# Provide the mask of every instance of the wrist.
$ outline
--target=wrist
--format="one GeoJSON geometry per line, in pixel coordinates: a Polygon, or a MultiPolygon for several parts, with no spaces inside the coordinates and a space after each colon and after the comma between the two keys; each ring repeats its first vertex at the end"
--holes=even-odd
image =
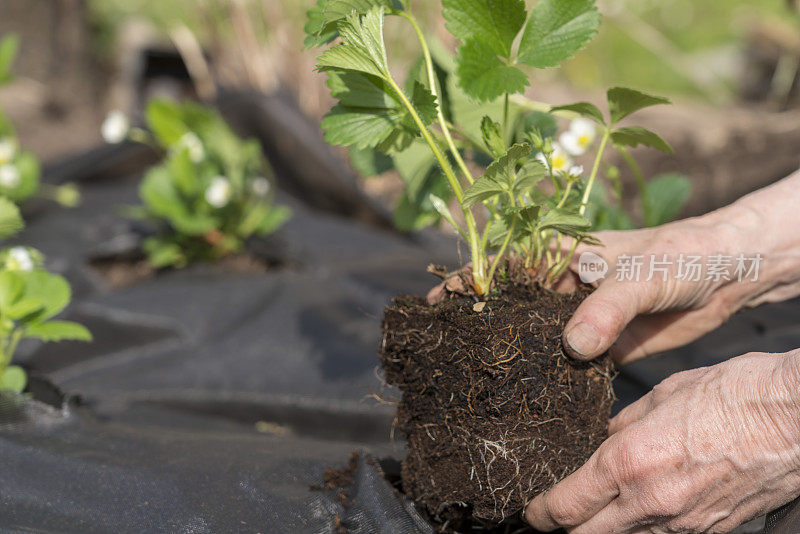
{"type": "Polygon", "coordinates": [[[731,205],[698,218],[707,236],[708,250],[715,254],[724,254],[735,258],[740,255],[750,258],[759,258],[758,272],[744,281],[732,278],[723,288],[726,298],[734,308],[751,307],[764,303],[781,301],[800,295],[800,234],[794,230],[800,223],[800,212],[793,192],[787,191],[787,185],[797,188],[800,174],[766,189],[743,198],[731,205]]]}

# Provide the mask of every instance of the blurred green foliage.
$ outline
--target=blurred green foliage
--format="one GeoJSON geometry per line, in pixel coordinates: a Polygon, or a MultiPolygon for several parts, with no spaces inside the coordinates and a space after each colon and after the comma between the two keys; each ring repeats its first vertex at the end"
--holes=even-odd
{"type": "MultiPolygon", "coordinates": [[[[600,34],[590,46],[564,65],[558,74],[581,88],[591,89],[614,85],[633,86],[666,94],[696,96],[712,99],[726,96],[709,94],[709,88],[700,87],[685,70],[694,70],[707,77],[707,65],[719,63],[719,54],[742,45],[748,23],[765,16],[788,18],[786,0],[606,0],[598,5],[605,16],[600,34]],[[679,60],[688,65],[685,69],[676,69],[671,62],[665,62],[660,50],[662,37],[669,48],[683,56],[679,60]],[[643,25],[636,22],[641,21],[656,32],[656,43],[650,38],[642,39],[643,25]]],[[[156,28],[166,31],[180,24],[188,26],[203,40],[214,32],[223,33],[234,31],[228,19],[230,0],[88,0],[93,20],[100,33],[100,48],[107,51],[120,24],[134,16],[150,21],[156,28]]],[[[305,22],[305,12],[315,4],[315,0],[244,0],[260,39],[266,39],[271,29],[281,25],[301,31],[305,22]],[[274,9],[263,9],[269,3],[274,9]]],[[[437,0],[410,0],[416,12],[428,28],[437,27],[440,4],[437,0]]],[[[409,46],[408,63],[416,58],[416,50],[409,46]]],[[[529,7],[535,4],[535,0],[526,0],[529,7]]],[[[722,86],[729,85],[731,80],[722,80],[722,86]]]]}
{"type": "Polygon", "coordinates": [[[212,261],[242,250],[247,239],[253,236],[264,236],[277,230],[290,216],[288,208],[274,205],[271,172],[257,141],[239,139],[215,110],[193,103],[180,104],[167,101],[151,101],[146,112],[147,123],[157,144],[167,152],[164,161],[148,171],[139,189],[143,205],[127,210],[130,216],[150,221],[158,232],[145,240],[143,247],[151,264],[157,268],[170,266],[181,267],[192,261],[212,261]]]}

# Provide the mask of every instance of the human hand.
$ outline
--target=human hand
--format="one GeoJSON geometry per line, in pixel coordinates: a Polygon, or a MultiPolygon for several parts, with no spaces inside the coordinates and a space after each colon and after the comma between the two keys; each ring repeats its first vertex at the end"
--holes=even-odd
{"type": "MultiPolygon", "coordinates": [[[[581,359],[592,359],[609,350],[617,363],[626,363],[652,353],[683,345],[716,328],[738,309],[741,300],[736,292],[726,290],[724,281],[702,280],[698,282],[686,282],[678,280],[674,261],[667,276],[656,276],[648,280],[648,271],[642,268],[642,276],[633,281],[620,281],[614,277],[614,267],[621,256],[660,257],[665,255],[673,260],[687,251],[706,256],[733,251],[738,237],[733,227],[716,228],[705,220],[693,219],[678,222],[658,228],[619,232],[601,232],[596,235],[602,246],[579,246],[571,264],[554,289],[563,292],[574,291],[581,283],[579,276],[579,259],[583,253],[591,252],[603,258],[611,266],[607,278],[596,283],[597,288],[581,305],[565,329],[565,347],[572,356],[581,359]]],[[[438,302],[449,292],[464,292],[461,276],[457,273],[432,289],[428,296],[429,302],[438,302]]],[[[565,250],[572,245],[565,243],[565,250]]]]}
{"type": "Polygon", "coordinates": [[[707,533],[726,533],[740,524],[792,500],[800,493],[800,352],[785,354],[749,354],[715,366],[676,374],[661,383],[647,395],[621,412],[610,424],[610,436],[584,466],[547,492],[536,497],[526,508],[525,517],[534,528],[545,531],[563,527],[571,534],[707,533]]]}
{"type": "MultiPolygon", "coordinates": [[[[597,234],[606,247],[584,247],[576,256],[587,250],[595,252],[613,266],[620,255],[642,255],[659,259],[666,255],[673,261],[682,254],[735,256],[742,254],[752,257],[758,253],[763,259],[756,281],[723,280],[679,281],[675,275],[678,267],[673,263],[666,280],[656,276],[648,282],[645,277],[638,282],[618,281],[612,276],[600,283],[596,291],[583,302],[565,329],[565,347],[572,356],[581,359],[591,359],[608,351],[616,362],[622,364],[686,344],[713,330],[739,309],[788,299],[800,295],[800,239],[795,229],[800,220],[800,212],[796,207],[800,197],[800,171],[784,180],[745,197],[730,206],[704,216],[677,222],[653,229],[597,234]]],[[[577,261],[572,266],[574,278],[577,261]]]]}
{"type": "MultiPolygon", "coordinates": [[[[679,221],[656,228],[622,232],[602,232],[596,235],[603,246],[580,246],[572,264],[554,289],[562,291],[574,290],[580,282],[578,277],[579,257],[585,252],[593,252],[606,260],[612,273],[621,256],[638,256],[660,260],[666,255],[673,262],[665,276],[657,275],[650,279],[644,269],[639,281],[619,281],[612,275],[596,284],[597,288],[581,305],[565,329],[565,348],[573,357],[586,360],[594,358],[608,351],[617,363],[624,364],[651,354],[682,346],[713,330],[739,309],[767,302],[776,302],[800,295],[800,235],[795,231],[800,219],[800,171],[784,180],[744,198],[730,206],[701,217],[679,221]],[[677,259],[682,255],[721,256],[735,257],[741,253],[751,257],[759,253],[763,259],[757,280],[740,282],[732,277],[716,280],[703,278],[698,282],[679,280],[677,259]]],[[[428,296],[430,303],[443,299],[448,290],[458,292],[463,289],[460,278],[455,276],[433,289],[428,296]]]]}
{"type": "Polygon", "coordinates": [[[572,289],[578,282],[579,259],[584,252],[591,252],[603,258],[610,265],[607,277],[595,284],[597,289],[582,302],[564,331],[565,349],[576,359],[592,359],[608,351],[616,363],[625,364],[651,354],[682,346],[717,328],[747,302],[745,282],[738,284],[731,280],[706,278],[706,272],[696,281],[679,277],[681,266],[677,260],[688,253],[706,258],[719,254],[732,256],[739,252],[741,239],[734,226],[714,223],[701,219],[690,219],[655,228],[621,232],[602,232],[597,235],[603,246],[580,246],[570,269],[570,275],[559,285],[562,290],[572,289]],[[615,267],[623,258],[643,258],[641,273],[631,280],[615,277],[615,267]],[[659,261],[668,258],[667,272],[649,274],[648,269],[651,261],[659,261]]]}

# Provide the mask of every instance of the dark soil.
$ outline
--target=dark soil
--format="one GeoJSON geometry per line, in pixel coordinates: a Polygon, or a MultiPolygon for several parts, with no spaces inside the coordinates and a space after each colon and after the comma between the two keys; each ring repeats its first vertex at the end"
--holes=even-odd
{"type": "Polygon", "coordinates": [[[418,297],[399,297],[385,310],[381,356],[387,382],[400,388],[403,395],[398,407],[397,424],[407,440],[408,454],[402,466],[402,489],[443,532],[462,530],[456,526],[515,519],[532,497],[554,485],[582,465],[607,436],[607,427],[613,396],[611,385],[613,366],[606,357],[591,363],[576,362],[562,351],[562,330],[588,290],[569,295],[555,294],[536,285],[508,283],[480,312],[474,311],[475,300],[460,296],[431,306],[418,297]]]}
{"type": "MultiPolygon", "coordinates": [[[[156,276],[160,270],[151,266],[142,253],[136,252],[95,258],[89,261],[90,267],[99,274],[109,289],[120,289],[132,286],[150,279],[156,276]]],[[[227,256],[212,264],[226,273],[262,273],[282,266],[281,262],[263,258],[248,252],[227,256]]]]}
{"type": "Polygon", "coordinates": [[[324,490],[335,491],[337,500],[346,508],[352,503],[348,493],[353,485],[355,476],[358,466],[360,455],[358,451],[354,451],[350,455],[347,466],[341,467],[328,467],[323,474],[323,486],[313,486],[309,489],[316,491],[324,490]]]}
{"type": "MultiPolygon", "coordinates": [[[[360,458],[360,454],[357,450],[350,454],[347,466],[341,467],[327,467],[323,476],[323,486],[314,485],[309,488],[312,491],[323,491],[323,490],[335,492],[335,498],[344,508],[349,508],[352,503],[352,500],[349,494],[353,488],[354,479],[358,466],[360,458]]],[[[341,517],[337,515],[334,520],[334,527],[336,534],[347,534],[349,531],[341,517]]]]}

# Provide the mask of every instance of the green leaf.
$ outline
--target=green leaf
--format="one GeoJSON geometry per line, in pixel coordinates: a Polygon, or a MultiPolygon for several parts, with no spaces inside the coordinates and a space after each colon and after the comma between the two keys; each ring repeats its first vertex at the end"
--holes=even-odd
{"type": "Polygon", "coordinates": [[[316,5],[307,12],[307,22],[304,28],[306,35],[304,43],[306,48],[316,47],[327,43],[336,38],[338,34],[337,27],[338,23],[353,11],[360,15],[365,13],[374,7],[384,7],[388,9],[395,7],[393,0],[319,0],[316,5]]]}
{"type": "Polygon", "coordinates": [[[22,393],[27,385],[27,374],[20,366],[12,365],[4,369],[0,375],[0,390],[12,391],[18,393],[22,393]]]}
{"type": "Polygon", "coordinates": [[[691,182],[686,176],[679,174],[667,174],[656,177],[648,183],[642,200],[645,214],[645,226],[653,227],[668,223],[677,217],[685,205],[691,193],[691,182]]]}
{"type": "Polygon", "coordinates": [[[541,231],[550,229],[555,230],[565,235],[572,236],[591,229],[591,222],[583,216],[579,214],[569,212],[563,209],[556,208],[549,211],[542,219],[539,225],[539,230],[541,231]]]}
{"type": "Polygon", "coordinates": [[[502,129],[502,126],[497,122],[493,121],[490,117],[487,116],[482,119],[481,128],[483,140],[493,157],[498,158],[502,156],[506,151],[506,146],[502,129]]]}
{"type": "Polygon", "coordinates": [[[217,228],[219,221],[209,213],[202,213],[190,208],[177,190],[172,180],[172,174],[163,166],[159,166],[149,170],[140,186],[140,196],[147,206],[150,213],[158,217],[167,219],[178,231],[191,235],[200,235],[217,228]]]}
{"type": "Polygon", "coordinates": [[[19,298],[22,292],[24,285],[23,279],[18,272],[2,271],[0,274],[0,310],[4,311],[10,309],[19,298]]]}
{"type": "Polygon", "coordinates": [[[516,144],[509,149],[506,153],[490,165],[485,172],[484,177],[506,184],[509,188],[516,182],[517,167],[522,160],[530,156],[532,149],[528,143],[516,144]]]}
{"type": "Polygon", "coordinates": [[[518,194],[524,194],[530,192],[547,174],[547,169],[540,161],[534,160],[528,160],[517,173],[516,179],[512,187],[513,191],[518,194]]]}
{"type": "Polygon", "coordinates": [[[576,113],[581,116],[593,120],[601,125],[605,125],[605,119],[601,110],[593,104],[586,102],[580,102],[572,104],[552,107],[550,111],[554,113],[561,111],[576,113]]]}
{"type": "Polygon", "coordinates": [[[307,49],[318,47],[328,43],[335,39],[338,35],[335,22],[330,24],[326,23],[324,9],[330,0],[318,0],[317,4],[307,11],[307,20],[304,26],[304,31],[306,35],[304,39],[304,48],[307,49]]]}
{"type": "Polygon", "coordinates": [[[453,217],[451,212],[445,201],[439,197],[433,194],[429,194],[429,199],[437,213],[450,224],[453,228],[457,230],[462,237],[466,240],[469,240],[463,229],[458,224],[453,217]]]}
{"type": "Polygon", "coordinates": [[[624,146],[635,147],[642,145],[657,149],[666,153],[672,154],[675,152],[670,145],[658,135],[653,132],[641,127],[627,127],[614,130],[611,134],[611,138],[614,144],[624,146]]]}
{"type": "Polygon", "coordinates": [[[69,284],[63,277],[41,270],[25,273],[19,273],[24,283],[22,295],[26,299],[37,299],[43,304],[43,308],[35,316],[35,322],[42,322],[60,313],[68,304],[71,298],[71,289],[69,284]]]}
{"type": "Polygon", "coordinates": [[[146,174],[139,188],[139,195],[152,213],[164,217],[168,216],[181,207],[182,201],[172,181],[168,169],[163,166],[158,166],[149,170],[146,174]]]}
{"type": "Polygon", "coordinates": [[[442,0],[442,14],[447,22],[446,27],[461,43],[476,42],[490,54],[510,59],[512,44],[524,24],[525,16],[525,4],[523,0],[442,0]]]}
{"type": "Polygon", "coordinates": [[[39,339],[46,342],[68,340],[85,341],[87,342],[92,340],[92,334],[82,325],[68,321],[50,321],[45,323],[31,325],[25,329],[25,336],[39,339]]]}
{"type": "Polygon", "coordinates": [[[10,306],[4,309],[4,313],[8,318],[16,321],[25,318],[25,317],[41,310],[44,306],[43,302],[38,298],[33,297],[29,298],[24,298],[16,302],[10,306]]]}
{"type": "Polygon", "coordinates": [[[171,154],[166,163],[172,177],[172,181],[180,192],[184,195],[189,196],[193,194],[198,190],[199,182],[194,165],[191,160],[188,149],[182,149],[171,154]]]}
{"type": "Polygon", "coordinates": [[[474,39],[467,42],[459,48],[457,59],[457,74],[460,86],[468,96],[483,101],[492,101],[507,93],[511,94],[522,93],[529,84],[527,76],[520,70],[503,62],[493,49],[474,39]]]}
{"type": "Polygon", "coordinates": [[[442,218],[431,201],[431,194],[446,202],[452,195],[447,182],[441,170],[427,145],[419,140],[411,145],[407,150],[393,155],[395,165],[403,180],[405,186],[405,190],[396,207],[394,215],[395,226],[401,231],[415,231],[436,223],[442,218]]]}
{"type": "Polygon", "coordinates": [[[391,157],[377,150],[368,148],[364,149],[351,148],[348,155],[352,166],[362,177],[373,177],[378,176],[394,168],[394,163],[391,157]]]}
{"type": "Polygon", "coordinates": [[[158,237],[151,237],[144,240],[142,247],[150,263],[154,268],[159,269],[172,266],[178,267],[182,267],[186,265],[187,259],[180,246],[174,243],[158,237]]]}
{"type": "Polygon", "coordinates": [[[636,225],[620,206],[609,201],[608,196],[608,191],[602,181],[598,180],[595,184],[591,193],[586,213],[586,217],[592,221],[592,230],[596,232],[607,230],[628,230],[635,229],[636,225]]]}
{"type": "Polygon", "coordinates": [[[34,195],[39,189],[40,166],[37,158],[30,152],[21,152],[15,159],[13,165],[15,165],[19,173],[20,179],[19,183],[14,188],[0,187],[0,194],[8,198],[19,205],[34,195]]]}
{"type": "Polygon", "coordinates": [[[11,68],[16,57],[19,46],[19,39],[16,35],[12,34],[0,39],[0,84],[4,84],[12,79],[11,68]]]}
{"type": "Polygon", "coordinates": [[[189,130],[183,119],[180,105],[176,103],[164,100],[152,100],[147,105],[145,114],[148,126],[152,131],[157,141],[165,148],[169,148],[180,140],[189,130]]]}
{"type": "Polygon", "coordinates": [[[405,232],[413,232],[434,225],[440,220],[440,215],[433,210],[427,208],[420,202],[416,202],[404,194],[399,200],[394,210],[393,217],[393,223],[398,230],[405,232]]]}
{"type": "Polygon", "coordinates": [[[478,203],[483,202],[501,194],[507,190],[504,185],[492,178],[484,176],[475,181],[465,192],[463,198],[463,205],[468,208],[473,206],[478,203]]]}
{"type": "Polygon", "coordinates": [[[281,227],[284,223],[290,219],[291,215],[291,211],[288,207],[282,206],[272,206],[259,223],[256,229],[256,234],[263,236],[273,233],[281,227]]]}
{"type": "Polygon", "coordinates": [[[503,218],[499,218],[492,221],[491,225],[489,228],[487,238],[488,244],[492,247],[497,247],[501,246],[510,230],[510,224],[503,218]]]}
{"type": "MultiPolygon", "coordinates": [[[[332,144],[344,146],[353,146],[359,149],[371,149],[377,147],[384,147],[402,136],[407,138],[405,144],[418,135],[418,129],[411,119],[410,114],[401,103],[396,93],[379,77],[351,72],[331,72],[328,84],[334,97],[340,101],[322,121],[322,127],[325,132],[326,141],[332,144]]],[[[425,125],[430,124],[437,115],[435,98],[422,84],[416,83],[411,103],[425,125]]]]}
{"type": "MultiPolygon", "coordinates": [[[[493,120],[499,122],[503,120],[504,114],[504,107],[502,99],[476,105],[475,98],[468,95],[460,85],[460,79],[454,74],[447,77],[446,86],[449,101],[450,121],[459,126],[461,130],[474,139],[481,139],[482,135],[481,128],[482,121],[485,116],[489,116],[493,120]]],[[[519,111],[515,105],[511,109],[510,119],[519,116],[519,111]]],[[[453,58],[453,73],[457,68],[453,58]]]]}
{"type": "Polygon", "coordinates": [[[402,153],[393,154],[394,164],[404,183],[406,192],[415,200],[420,200],[431,193],[427,190],[429,185],[432,181],[445,180],[435,158],[426,143],[419,140],[402,153]],[[437,176],[433,180],[432,176],[437,176]]]}
{"type": "Polygon", "coordinates": [[[609,107],[611,114],[611,125],[615,124],[639,110],[652,106],[671,103],[669,99],[662,97],[650,95],[633,89],[618,87],[608,89],[607,95],[609,107]]]}
{"type": "Polygon", "coordinates": [[[554,137],[558,130],[558,124],[556,119],[552,114],[538,111],[528,112],[529,113],[520,114],[518,119],[517,134],[517,139],[526,139],[526,134],[536,131],[542,138],[554,137]]]}
{"type": "Polygon", "coordinates": [[[517,210],[520,217],[525,224],[529,226],[534,225],[538,222],[541,210],[541,206],[523,206],[517,210]]]}
{"type": "Polygon", "coordinates": [[[339,70],[354,71],[373,75],[388,81],[389,76],[385,45],[383,35],[383,23],[384,11],[382,7],[369,10],[363,17],[354,12],[350,14],[338,24],[338,29],[342,39],[341,44],[323,53],[318,59],[318,69],[323,71],[332,70],[339,70]]]}
{"type": "Polygon", "coordinates": [[[7,238],[17,233],[25,226],[18,207],[11,201],[4,197],[0,197],[0,239],[7,238]]]}
{"type": "Polygon", "coordinates": [[[520,44],[519,62],[538,68],[553,67],[572,56],[578,51],[592,38],[599,28],[601,18],[593,0],[540,0],[532,10],[520,44]]]}
{"type": "MultiPolygon", "coordinates": [[[[487,200],[504,192],[512,191],[513,187],[518,186],[517,167],[523,159],[527,158],[532,152],[531,146],[526,143],[513,145],[504,155],[497,159],[488,167],[483,176],[474,182],[465,192],[463,202],[466,207],[470,207],[476,204],[487,200]]],[[[523,177],[522,184],[524,185],[532,177],[523,177]]]]}

